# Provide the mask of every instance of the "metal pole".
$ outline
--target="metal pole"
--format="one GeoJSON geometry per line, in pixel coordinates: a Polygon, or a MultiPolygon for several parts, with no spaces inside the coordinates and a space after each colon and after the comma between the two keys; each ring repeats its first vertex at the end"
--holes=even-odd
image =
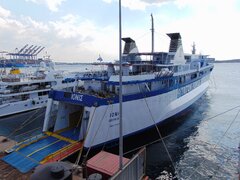
{"type": "Polygon", "coordinates": [[[122,131],[123,127],[122,123],[122,32],[121,15],[121,0],[119,0],[119,62],[120,66],[119,79],[119,169],[122,170],[123,166],[123,136],[122,131]]]}
{"type": "Polygon", "coordinates": [[[152,53],[154,53],[154,21],[152,13],[151,15],[152,27],[151,32],[152,30],[152,53]]]}

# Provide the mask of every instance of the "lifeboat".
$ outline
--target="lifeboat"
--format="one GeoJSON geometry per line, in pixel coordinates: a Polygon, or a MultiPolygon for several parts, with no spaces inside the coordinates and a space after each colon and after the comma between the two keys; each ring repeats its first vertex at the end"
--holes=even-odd
{"type": "Polygon", "coordinates": [[[20,69],[18,68],[13,68],[10,70],[10,74],[15,75],[17,75],[21,73],[20,69]]]}

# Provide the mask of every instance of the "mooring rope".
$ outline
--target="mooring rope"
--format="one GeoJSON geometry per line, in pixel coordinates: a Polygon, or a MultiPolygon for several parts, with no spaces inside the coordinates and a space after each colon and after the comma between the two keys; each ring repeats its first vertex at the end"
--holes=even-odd
{"type": "MultiPolygon", "coordinates": [[[[233,124],[237,118],[240,112],[240,109],[239,109],[233,120],[231,122],[227,129],[226,129],[224,133],[217,143],[214,145],[213,150],[218,146],[216,145],[220,145],[219,144],[225,136],[233,124]]],[[[203,161],[200,161],[199,165],[195,168],[193,172],[186,178],[189,179],[190,179],[195,172],[197,172],[200,167],[201,167],[202,163],[205,159],[201,160],[203,161]]]]}
{"type": "Polygon", "coordinates": [[[34,117],[33,116],[37,114],[39,111],[43,109],[44,108],[40,108],[26,120],[20,125],[21,126],[17,128],[9,134],[6,138],[9,138],[14,134],[25,127],[29,124],[31,123],[44,114],[46,112],[43,112],[33,119],[32,120],[30,119],[34,117]]]}
{"type": "MultiPolygon", "coordinates": [[[[174,170],[176,173],[177,175],[177,173],[174,163],[170,154],[167,147],[162,135],[157,125],[156,121],[155,121],[152,113],[147,101],[145,95],[144,98],[144,99],[147,107],[149,111],[149,113],[156,129],[160,138],[160,139],[162,142],[165,149],[170,160],[174,170]]],[[[138,88],[140,92],[142,92],[143,95],[145,94],[141,91],[139,86],[138,84],[138,88]]]]}
{"type": "MultiPolygon", "coordinates": [[[[90,120],[88,128],[86,133],[84,137],[83,138],[83,145],[84,147],[85,138],[87,137],[89,130],[90,127],[95,113],[96,109],[96,106],[93,111],[93,114],[90,120]]],[[[75,162],[73,166],[73,170],[75,165],[75,168],[79,163],[82,155],[83,147],[82,147],[75,162]]]]}

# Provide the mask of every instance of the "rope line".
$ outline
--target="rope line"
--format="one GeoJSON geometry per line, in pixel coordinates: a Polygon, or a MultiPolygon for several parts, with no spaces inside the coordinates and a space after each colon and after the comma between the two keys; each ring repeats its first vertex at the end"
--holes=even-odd
{"type": "MultiPolygon", "coordinates": [[[[105,139],[107,139],[108,138],[110,126],[108,126],[107,135],[105,139]]],[[[101,152],[102,151],[105,149],[106,143],[107,141],[104,142],[101,152]]]]}
{"type": "MultiPolygon", "coordinates": [[[[108,139],[109,132],[110,128],[110,124],[109,124],[106,138],[104,139],[108,139]]],[[[103,145],[102,150],[103,151],[105,147],[107,141],[105,141],[103,145]]],[[[111,113],[113,112],[113,106],[112,104],[111,113]]]]}
{"type": "MultiPolygon", "coordinates": [[[[87,131],[83,139],[83,146],[85,141],[85,140],[88,134],[90,127],[92,123],[93,117],[95,113],[96,109],[96,108],[95,106],[93,113],[92,117],[91,117],[87,131]]],[[[73,166],[73,170],[75,166],[76,168],[79,163],[82,155],[83,147],[82,147],[75,162],[73,166]]]]}
{"type": "MultiPolygon", "coordinates": [[[[156,143],[162,140],[163,138],[163,140],[171,137],[177,133],[177,132],[174,131],[174,132],[166,136],[161,139],[158,139],[154,141],[143,145],[143,146],[135,148],[131,150],[124,153],[124,155],[131,153],[137,150],[142,148],[142,147],[151,145],[156,143]]],[[[239,105],[237,106],[236,106],[225,111],[209,118],[202,120],[203,121],[207,121],[215,118],[226,113],[236,109],[236,108],[240,107],[240,105],[239,105]]],[[[191,127],[186,127],[188,128],[185,128],[181,131],[188,129],[193,128],[191,127]]],[[[240,136],[236,137],[234,138],[240,138],[240,136]]]]}
{"type": "Polygon", "coordinates": [[[142,39],[144,37],[149,34],[151,33],[149,32],[147,32],[143,34],[136,38],[136,40],[142,39]]]}
{"type": "Polygon", "coordinates": [[[86,158],[87,157],[92,147],[92,145],[97,134],[102,124],[104,118],[109,107],[109,105],[108,105],[101,120],[98,128],[94,135],[90,144],[90,148],[89,146],[88,150],[86,154],[86,158]]]}
{"type": "Polygon", "coordinates": [[[41,110],[44,108],[40,108],[26,120],[20,125],[21,126],[17,128],[9,134],[6,138],[9,138],[17,132],[25,127],[29,124],[31,123],[41,116],[42,116],[42,114],[46,113],[44,112],[43,112],[33,119],[31,120],[31,118],[35,115],[41,110]],[[30,119],[31,121],[29,121],[30,119]]]}
{"type": "MultiPolygon", "coordinates": [[[[235,157],[235,154],[230,154],[230,155],[226,157],[226,161],[222,163],[225,164],[226,163],[233,158],[234,155],[235,157]]],[[[215,174],[215,176],[216,176],[218,171],[220,168],[222,164],[221,165],[217,165],[217,169],[216,170],[215,169],[213,173],[214,175],[210,178],[213,178],[215,174]]],[[[223,155],[223,154],[222,153],[222,155],[223,155]]]]}
{"type": "MultiPolygon", "coordinates": [[[[231,127],[237,118],[240,112],[240,109],[239,109],[233,120],[232,120],[230,124],[222,136],[216,144],[214,145],[213,150],[218,146],[216,145],[220,145],[219,144],[223,138],[227,133],[228,131],[231,127]]],[[[195,168],[193,172],[193,173],[192,173],[186,178],[189,179],[190,179],[195,172],[197,172],[200,167],[202,166],[202,161],[203,163],[204,159],[199,163],[200,165],[195,168]]],[[[214,152],[216,153],[215,150],[214,152]]]]}
{"type": "MultiPolygon", "coordinates": [[[[166,145],[162,135],[157,125],[155,120],[154,119],[153,115],[151,111],[147,101],[145,96],[144,99],[147,107],[152,120],[155,126],[159,136],[162,142],[165,149],[170,160],[172,165],[175,172],[177,173],[176,169],[175,167],[171,156],[166,145]]],[[[140,93],[141,91],[139,85],[138,86],[140,93]]]]}
{"type": "Polygon", "coordinates": [[[165,142],[161,133],[155,121],[150,109],[148,104],[146,100],[146,98],[144,98],[146,104],[148,109],[153,122],[154,122],[154,124],[155,126],[161,141],[162,141],[164,147],[170,160],[172,165],[175,172],[177,173],[176,169],[171,156],[169,152],[165,142]]]}

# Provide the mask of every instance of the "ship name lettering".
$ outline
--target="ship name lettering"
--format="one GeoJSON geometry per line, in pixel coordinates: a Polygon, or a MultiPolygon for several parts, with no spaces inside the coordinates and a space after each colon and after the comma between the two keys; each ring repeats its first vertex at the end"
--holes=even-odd
{"type": "Polygon", "coordinates": [[[72,94],[71,97],[72,100],[81,101],[82,101],[83,97],[83,95],[76,94],[72,94]]]}

